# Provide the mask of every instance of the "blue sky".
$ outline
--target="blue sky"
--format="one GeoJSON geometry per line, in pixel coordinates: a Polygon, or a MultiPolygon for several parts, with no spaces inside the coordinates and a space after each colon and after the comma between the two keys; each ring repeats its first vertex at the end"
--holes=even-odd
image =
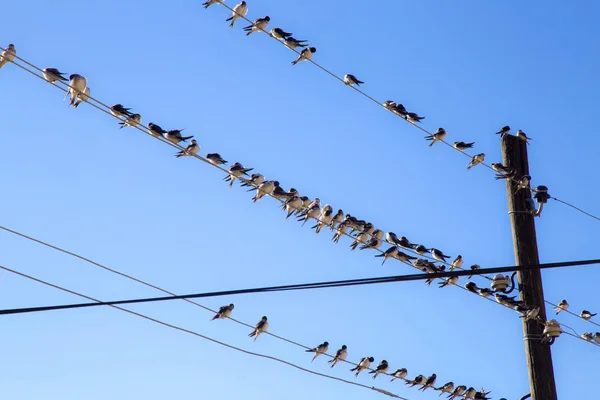
{"type": "MultiPolygon", "coordinates": [[[[198,1],[63,2],[56,8],[34,7],[26,2],[5,3],[0,33],[1,46],[14,43],[20,56],[36,64],[86,76],[93,96],[107,103],[122,103],[167,129],[184,128],[202,145],[200,153],[218,152],[229,161],[238,161],[289,187],[413,240],[487,267],[514,264],[505,189],[485,167],[466,171],[467,158],[441,145],[428,148],[421,132],[366,100],[308,63],[289,66],[295,55],[260,33],[245,38],[241,23],[228,29],[228,11],[216,5],[204,11],[198,1]]],[[[370,252],[349,252],[347,239],[332,245],[328,231],[318,235],[283,216],[272,198],[251,203],[251,195],[237,186],[229,190],[220,172],[192,159],[175,159],[173,150],[137,131],[118,128],[117,121],[86,105],[70,109],[59,91],[10,64],[0,71],[2,130],[0,151],[5,191],[0,223],[85,255],[107,265],[179,293],[410,273],[415,270],[390,261],[382,267],[370,252]]],[[[280,26],[319,49],[313,59],[340,75],[352,73],[365,82],[364,90],[379,100],[393,99],[424,116],[425,129],[446,128],[449,141],[473,141],[489,162],[500,161],[500,144],[494,132],[507,123],[534,138],[529,152],[533,185],[547,184],[551,194],[598,214],[597,173],[591,166],[600,142],[593,116],[597,114],[600,60],[597,49],[599,4],[550,2],[365,2],[279,1],[250,0],[248,18],[271,16],[271,27],[280,26]]],[[[199,395],[217,398],[321,398],[382,399],[377,393],[312,376],[267,360],[257,359],[111,309],[97,308],[3,317],[0,339],[4,345],[0,392],[2,399],[157,399],[199,395]]],[[[333,349],[348,344],[350,361],[366,356],[389,360],[391,369],[407,367],[410,375],[437,373],[440,384],[450,381],[491,390],[494,397],[518,398],[528,391],[521,325],[516,314],[457,289],[439,289],[418,282],[210,299],[201,303],[214,308],[233,301],[237,318],[253,324],[267,314],[273,332],[311,346],[328,339],[333,349]]],[[[2,264],[101,299],[159,295],[154,291],[2,232],[2,264]]],[[[211,315],[181,301],[132,306],[136,310],[224,341],[353,380],[345,364],[330,370],[322,358],[314,362],[297,348],[267,336],[252,343],[245,328],[227,321],[209,322],[211,315]]],[[[597,258],[598,222],[552,201],[536,221],[541,262],[597,258]]],[[[600,349],[565,335],[552,347],[559,397],[568,400],[591,395],[600,349]]],[[[566,297],[574,311],[600,309],[593,296],[600,273],[592,266],[543,272],[546,298],[555,303],[566,297]]],[[[74,297],[3,272],[0,282],[0,302],[3,308],[78,302],[74,297]]],[[[438,393],[422,393],[379,377],[374,383],[410,399],[434,399],[438,393]]],[[[584,321],[561,315],[559,320],[582,332],[600,330],[584,321]]],[[[372,384],[363,374],[357,381],[372,384]]]]}

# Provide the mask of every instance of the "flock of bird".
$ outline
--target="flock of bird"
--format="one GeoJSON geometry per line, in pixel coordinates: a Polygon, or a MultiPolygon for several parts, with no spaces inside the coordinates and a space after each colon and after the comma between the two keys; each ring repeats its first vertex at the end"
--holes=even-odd
{"type": "MultiPolygon", "coordinates": [[[[592,334],[591,332],[586,332],[581,334],[581,338],[587,341],[593,341],[600,345],[600,332],[596,332],[592,334]]],[[[557,316],[561,312],[567,310],[570,306],[566,299],[562,299],[559,303],[554,309],[557,316]]],[[[588,310],[582,310],[579,315],[579,317],[587,321],[590,321],[592,317],[596,316],[598,313],[593,313],[588,310]]]]}
{"type": "MultiPolygon", "coordinates": [[[[402,380],[410,387],[420,386],[419,390],[425,391],[430,388],[440,392],[440,396],[447,393],[447,399],[454,399],[458,397],[477,400],[490,400],[487,396],[490,392],[483,390],[478,391],[472,387],[468,387],[464,385],[455,386],[454,382],[448,382],[441,386],[436,387],[437,376],[435,373],[427,377],[423,375],[418,375],[413,379],[407,379],[408,373],[407,368],[400,368],[392,373],[388,373],[389,369],[389,362],[383,359],[374,369],[370,367],[374,361],[374,357],[364,357],[349,370],[354,373],[357,378],[361,372],[368,370],[374,380],[379,374],[393,377],[389,381],[393,381],[397,379],[402,380]]],[[[340,362],[344,362],[348,354],[348,350],[346,345],[342,345],[336,352],[334,356],[328,355],[329,347],[329,342],[325,341],[317,346],[305,351],[314,354],[311,362],[321,355],[329,356],[331,359],[327,361],[331,368],[340,362]]],[[[262,333],[266,332],[269,326],[268,318],[264,315],[248,335],[256,340],[262,333]]],[[[234,308],[234,304],[231,304],[220,307],[211,320],[230,318],[234,308]]]]}

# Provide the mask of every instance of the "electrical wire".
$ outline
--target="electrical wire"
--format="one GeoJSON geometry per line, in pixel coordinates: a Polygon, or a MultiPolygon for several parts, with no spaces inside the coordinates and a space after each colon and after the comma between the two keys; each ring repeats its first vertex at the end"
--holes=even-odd
{"type": "MultiPolygon", "coordinates": [[[[124,308],[112,304],[111,307],[172,329],[187,333],[240,352],[258,357],[272,360],[292,367],[311,374],[342,382],[348,384],[375,391],[397,399],[409,400],[405,398],[385,390],[351,381],[341,378],[325,374],[305,368],[300,366],[276,357],[250,351],[231,345],[204,335],[192,330],[180,327],[149,316],[124,308]]],[[[39,283],[95,302],[100,302],[102,301],[94,298],[54,284],[17,271],[4,266],[0,266],[4,270],[39,283]]]]}
{"type": "MultiPolygon", "coordinates": [[[[260,293],[271,293],[276,292],[353,286],[362,285],[412,281],[455,276],[464,276],[471,271],[449,271],[432,274],[417,274],[368,278],[322,282],[296,284],[254,288],[191,294],[121,300],[48,306],[8,309],[0,310],[0,315],[16,314],[47,311],[91,307],[98,306],[132,304],[198,298],[204,298],[245,294],[260,293]]],[[[525,270],[555,268],[600,264],[600,259],[588,260],[566,262],[561,262],[535,265],[519,266],[499,267],[478,271],[479,273],[521,271],[525,270]]],[[[0,269],[5,269],[1,265],[0,269]]]]}
{"type": "MultiPolygon", "coordinates": [[[[421,126],[411,122],[394,113],[383,106],[383,103],[379,101],[354,85],[350,86],[345,84],[344,80],[334,73],[311,58],[306,60],[321,70],[346,86],[348,86],[372,102],[395,115],[428,135],[432,135],[434,134],[421,126]]],[[[578,211],[597,220],[600,220],[600,218],[581,209],[573,205],[554,198],[556,200],[564,204],[569,206],[578,211]]],[[[258,29],[288,49],[299,55],[301,53],[295,49],[290,48],[285,45],[285,43],[272,36],[264,29],[258,29]]],[[[466,152],[457,149],[451,144],[445,140],[440,140],[440,142],[471,159],[474,157],[466,152]]],[[[253,25],[253,22],[244,15],[238,14],[240,18],[253,25]]],[[[480,164],[495,172],[497,172],[488,164],[484,162],[480,164]]],[[[234,12],[233,8],[232,8],[222,2],[221,5],[232,12],[234,12]]],[[[517,183],[519,181],[514,177],[510,179],[517,183]]],[[[530,188],[531,192],[536,192],[536,189],[530,188]]]]}

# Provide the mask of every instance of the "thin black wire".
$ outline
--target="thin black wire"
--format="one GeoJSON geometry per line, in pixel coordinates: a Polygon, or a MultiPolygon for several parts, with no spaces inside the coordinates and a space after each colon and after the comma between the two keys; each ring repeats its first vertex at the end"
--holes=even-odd
{"type": "MultiPolygon", "coordinates": [[[[305,368],[284,360],[271,356],[242,349],[209,337],[188,329],[177,326],[137,312],[114,305],[110,305],[111,307],[139,317],[155,323],[193,335],[240,352],[262,358],[270,359],[295,368],[308,373],[349,384],[372,390],[386,395],[392,397],[403,400],[407,399],[385,390],[351,381],[341,378],[321,373],[305,368]]],[[[0,266],[3,269],[9,272],[45,285],[95,302],[101,302],[100,300],[45,281],[12,269],[8,268],[4,266],[0,266]]]]}
{"type": "MultiPolygon", "coordinates": [[[[394,113],[383,106],[383,103],[377,100],[365,92],[354,85],[349,87],[379,106],[403,120],[407,123],[415,127],[428,135],[432,135],[433,134],[421,126],[411,122],[394,113]]],[[[337,75],[310,58],[307,60],[321,70],[339,81],[345,85],[344,80],[337,75]]],[[[554,199],[580,212],[597,220],[600,220],[600,218],[581,209],[569,203],[554,199]]],[[[264,29],[258,29],[271,38],[300,56],[300,52],[295,49],[290,48],[285,45],[285,43],[272,36],[264,29]]],[[[438,140],[447,146],[471,159],[474,157],[465,151],[458,150],[451,144],[445,140],[438,140]]],[[[496,172],[491,166],[484,162],[480,163],[480,164],[495,172],[496,172]]],[[[253,25],[253,21],[244,16],[237,14],[243,19],[253,25]]],[[[234,9],[223,3],[219,3],[224,7],[233,12],[234,9]]],[[[511,180],[517,182],[518,178],[512,176],[511,180]]],[[[533,188],[529,188],[533,192],[537,191],[533,188]]]]}
{"type": "MultiPolygon", "coordinates": [[[[63,305],[32,307],[0,310],[0,315],[16,314],[47,311],[56,310],[82,308],[99,306],[143,303],[198,298],[203,298],[256,293],[269,293],[276,292],[340,287],[397,282],[405,282],[435,278],[443,278],[455,276],[464,276],[472,271],[449,271],[431,274],[416,274],[346,280],[320,282],[285,285],[201,293],[144,298],[86,303],[80,303],[63,305]]],[[[600,259],[587,260],[551,263],[523,266],[496,267],[478,271],[478,273],[498,273],[536,269],[558,268],[596,264],[600,264],[600,259]]],[[[8,269],[0,265],[0,269],[8,269]]]]}

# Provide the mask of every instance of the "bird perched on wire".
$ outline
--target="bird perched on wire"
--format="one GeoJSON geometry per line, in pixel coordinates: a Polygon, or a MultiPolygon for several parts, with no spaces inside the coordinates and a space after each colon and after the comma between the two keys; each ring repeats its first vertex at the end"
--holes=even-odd
{"type": "Polygon", "coordinates": [[[564,299],[560,301],[560,303],[553,309],[555,310],[557,315],[562,311],[566,311],[569,307],[568,301],[564,299]]]}
{"type": "Polygon", "coordinates": [[[285,46],[293,50],[299,47],[303,48],[309,46],[306,44],[307,40],[298,40],[291,36],[289,36],[284,39],[284,42],[285,46]]]}
{"type": "Polygon", "coordinates": [[[131,115],[126,117],[125,121],[123,121],[119,122],[120,128],[121,129],[128,126],[131,127],[137,127],[141,122],[141,115],[137,113],[131,115]]]}
{"type": "Polygon", "coordinates": [[[361,246],[360,245],[360,250],[369,249],[377,249],[380,247],[382,243],[383,231],[377,229],[372,232],[372,237],[366,243],[361,246]]]}
{"type": "Polygon", "coordinates": [[[382,360],[376,368],[375,370],[369,371],[369,374],[375,374],[373,375],[373,379],[374,379],[381,373],[385,374],[387,371],[389,367],[389,365],[387,361],[386,360],[382,360]]]}
{"type": "Polygon", "coordinates": [[[594,335],[594,341],[599,344],[600,344],[600,332],[595,332],[594,335]]]}
{"type": "Polygon", "coordinates": [[[510,133],[510,125],[509,127],[508,125],[503,127],[498,131],[495,133],[501,135],[501,139],[502,138],[506,136],[510,133]]]}
{"type": "Polygon", "coordinates": [[[162,128],[158,125],[151,122],[149,122],[147,127],[150,134],[155,137],[162,137],[163,135],[167,133],[167,131],[162,128]]]}
{"type": "Polygon", "coordinates": [[[339,209],[335,215],[333,217],[330,224],[330,228],[332,231],[335,230],[336,225],[341,222],[344,218],[344,213],[342,209],[339,209]]]}
{"type": "Polygon", "coordinates": [[[317,224],[316,224],[310,229],[315,229],[315,234],[319,234],[322,229],[330,224],[333,217],[333,210],[331,206],[327,205],[322,208],[319,216],[317,220],[317,224]]]}
{"type": "Polygon", "coordinates": [[[392,246],[383,252],[383,253],[375,255],[375,257],[383,257],[383,260],[381,265],[383,265],[388,258],[395,258],[398,254],[398,249],[396,246],[392,246]]]}
{"type": "Polygon", "coordinates": [[[287,220],[292,214],[301,210],[302,208],[302,202],[301,198],[297,195],[295,195],[290,197],[285,200],[283,206],[285,211],[286,209],[287,213],[286,218],[287,220]]]}
{"type": "Polygon", "coordinates": [[[455,269],[460,269],[464,263],[464,262],[461,255],[458,255],[452,263],[451,262],[450,269],[451,271],[455,269]]]}
{"type": "Polygon", "coordinates": [[[123,117],[127,117],[132,115],[129,108],[124,107],[122,104],[114,104],[114,105],[110,107],[110,113],[114,116],[118,118],[123,117]]]}
{"type": "Polygon", "coordinates": [[[492,392],[489,391],[487,392],[486,393],[484,389],[481,389],[481,391],[475,393],[474,397],[472,398],[475,400],[489,400],[491,399],[487,397],[488,394],[492,392]]]}
{"type": "Polygon", "coordinates": [[[260,334],[267,331],[269,324],[269,323],[266,316],[263,316],[259,322],[256,325],[254,329],[248,336],[250,337],[254,337],[254,341],[257,341],[256,340],[260,334]]]}
{"type": "Polygon", "coordinates": [[[484,162],[485,156],[485,154],[484,153],[480,153],[478,154],[473,156],[470,162],[467,166],[467,170],[471,169],[471,168],[484,162]]]}
{"type": "Polygon", "coordinates": [[[259,200],[266,195],[271,195],[279,185],[279,181],[265,181],[259,185],[256,189],[256,193],[254,197],[252,198],[253,202],[255,202],[259,200]]]}
{"type": "Polygon", "coordinates": [[[208,0],[201,4],[203,5],[205,9],[214,4],[220,3],[221,4],[222,4],[224,0],[208,0]]]}
{"type": "Polygon", "coordinates": [[[1,53],[0,54],[0,68],[9,63],[14,61],[16,54],[16,49],[14,45],[15,44],[9,44],[5,50],[1,53]]]}
{"type": "Polygon", "coordinates": [[[60,80],[61,81],[68,81],[68,79],[62,75],[66,74],[61,72],[57,69],[55,68],[44,68],[42,71],[45,80],[50,83],[53,83],[60,80]]]}
{"type": "Polygon", "coordinates": [[[349,228],[348,223],[349,222],[343,221],[337,226],[337,227],[334,235],[331,240],[335,243],[338,243],[340,238],[345,235],[346,235],[349,228]]]}
{"type": "Polygon", "coordinates": [[[72,107],[77,108],[82,102],[86,102],[89,100],[90,94],[90,88],[86,86],[83,91],[77,95],[76,101],[72,104],[71,105],[72,107]]]}
{"type": "Polygon", "coordinates": [[[224,181],[229,182],[229,187],[231,188],[236,178],[239,178],[246,174],[250,171],[254,169],[252,168],[245,168],[241,163],[237,162],[236,161],[228,170],[228,175],[223,178],[224,181]]]}
{"type": "Polygon", "coordinates": [[[418,385],[422,385],[426,380],[426,378],[422,375],[417,375],[413,380],[409,380],[405,383],[411,387],[418,385]]]}
{"type": "Polygon", "coordinates": [[[358,246],[368,241],[370,236],[374,231],[375,230],[374,226],[370,223],[367,223],[362,230],[356,237],[352,244],[350,245],[351,249],[351,250],[355,250],[358,246]]]}
{"type": "Polygon", "coordinates": [[[520,316],[520,318],[524,318],[525,321],[536,319],[538,316],[540,311],[540,307],[535,307],[524,312],[523,315],[520,316]]]}
{"type": "Polygon", "coordinates": [[[355,367],[349,370],[355,372],[355,377],[359,377],[357,376],[364,370],[369,368],[371,363],[375,361],[373,357],[363,357],[355,367]]]}
{"type": "Polygon", "coordinates": [[[319,217],[321,209],[320,208],[320,198],[315,198],[307,208],[298,214],[298,221],[303,221],[302,226],[310,219],[316,219],[319,217]]]}
{"type": "Polygon", "coordinates": [[[387,100],[382,103],[383,107],[390,111],[393,111],[397,105],[395,101],[389,100],[387,100]]]}
{"type": "Polygon", "coordinates": [[[585,333],[581,334],[581,338],[587,341],[592,341],[593,339],[593,334],[590,332],[583,332],[585,333]]]}
{"type": "Polygon", "coordinates": [[[430,248],[430,251],[432,256],[435,260],[440,261],[445,263],[446,262],[446,258],[448,258],[451,256],[446,255],[441,251],[435,248],[430,248]]]}
{"type": "Polygon", "coordinates": [[[427,253],[428,251],[428,249],[423,245],[417,244],[413,244],[413,248],[416,253],[420,255],[423,255],[427,253]]]}
{"type": "MultiPolygon", "coordinates": [[[[481,268],[478,264],[474,264],[472,265],[471,265],[469,269],[473,272],[480,270],[481,268]]],[[[469,279],[473,277],[472,276],[475,274],[472,274],[468,276],[469,279]]]]}
{"type": "Polygon", "coordinates": [[[430,135],[425,136],[425,139],[432,142],[428,146],[431,147],[438,141],[440,141],[444,140],[447,135],[445,129],[440,127],[441,128],[438,128],[436,132],[430,135]]]}
{"type": "Polygon", "coordinates": [[[185,141],[184,142],[194,137],[193,135],[189,136],[185,136],[185,137],[181,135],[181,131],[184,129],[177,129],[175,130],[169,130],[164,134],[164,138],[175,144],[179,144],[180,142],[185,141]]]}
{"type": "Polygon", "coordinates": [[[65,97],[65,100],[69,95],[71,96],[70,105],[73,106],[76,101],[78,97],[85,89],[87,85],[87,79],[81,75],[77,74],[71,74],[69,78],[69,88],[65,97]]]}
{"type": "Polygon", "coordinates": [[[477,294],[479,289],[476,283],[469,281],[464,285],[465,289],[466,289],[471,292],[477,294]]]}
{"type": "Polygon", "coordinates": [[[248,36],[253,33],[259,31],[265,31],[270,20],[270,16],[264,16],[266,17],[256,19],[252,24],[243,28],[243,30],[247,32],[245,36],[248,36]]]}
{"type": "Polygon", "coordinates": [[[333,368],[339,361],[343,361],[346,359],[347,355],[347,346],[343,344],[341,348],[337,350],[335,355],[332,359],[328,360],[328,363],[331,364],[330,368],[333,368]]]}
{"type": "Polygon", "coordinates": [[[405,107],[400,103],[399,103],[395,105],[395,106],[391,111],[402,118],[406,119],[407,117],[407,113],[408,113],[405,107]]]}
{"type": "Polygon", "coordinates": [[[329,348],[329,343],[326,341],[314,348],[305,350],[306,352],[310,352],[315,353],[315,354],[311,362],[315,360],[318,356],[327,352],[329,348]]]}
{"type": "Polygon", "coordinates": [[[357,79],[354,75],[350,74],[345,74],[343,80],[346,85],[351,86],[355,85],[360,86],[360,84],[364,84],[364,82],[357,79]]]}
{"type": "Polygon", "coordinates": [[[426,118],[421,116],[420,117],[417,113],[411,112],[407,112],[406,115],[405,119],[410,122],[410,123],[415,124],[419,122],[424,119],[426,118]]]}
{"type": "Polygon", "coordinates": [[[588,321],[593,317],[597,315],[597,313],[591,313],[590,311],[586,310],[582,310],[580,314],[580,317],[587,321],[588,321]]]}
{"type": "Polygon", "coordinates": [[[405,376],[406,378],[408,372],[406,368],[400,368],[395,371],[391,380],[389,381],[391,382],[395,380],[396,379],[405,379],[405,376]]]}
{"type": "Polygon", "coordinates": [[[531,176],[529,175],[524,175],[519,179],[515,185],[516,189],[516,193],[517,192],[522,189],[526,189],[529,188],[531,180],[531,176]]]}
{"type": "MultiPolygon", "coordinates": [[[[243,187],[247,187],[252,186],[254,187],[250,189],[247,191],[252,191],[253,189],[259,185],[264,182],[264,176],[260,174],[256,173],[255,173],[250,176],[250,179],[246,182],[241,183],[242,188],[243,187]]],[[[208,154],[207,157],[208,159],[208,154]]]]}
{"type": "Polygon", "coordinates": [[[527,136],[521,129],[519,129],[516,134],[516,137],[524,141],[528,144],[529,144],[529,140],[533,140],[527,136]]]}
{"type": "Polygon", "coordinates": [[[472,387],[470,387],[463,393],[463,397],[466,399],[474,399],[474,397],[477,391],[472,387]]]}
{"type": "Polygon", "coordinates": [[[193,139],[189,145],[184,149],[178,152],[176,155],[177,158],[184,156],[192,156],[196,154],[199,151],[200,147],[195,139],[193,139]]]}
{"type": "Polygon", "coordinates": [[[434,388],[435,383],[437,378],[437,376],[434,372],[430,377],[428,377],[426,381],[422,384],[424,385],[418,390],[424,391],[428,389],[429,388],[434,388]]]}
{"type": "Polygon", "coordinates": [[[452,393],[454,390],[454,382],[450,381],[451,382],[448,382],[442,386],[437,388],[433,388],[435,389],[433,390],[440,391],[440,396],[445,393],[452,393]]]}
{"type": "Polygon", "coordinates": [[[277,39],[278,40],[284,40],[288,37],[289,37],[293,35],[292,33],[287,32],[280,28],[273,28],[269,31],[269,35],[277,39]]]}
{"type": "Polygon", "coordinates": [[[397,260],[408,264],[410,265],[411,261],[417,259],[417,257],[411,256],[401,251],[398,251],[397,255],[395,257],[397,260]]]}
{"type": "Polygon", "coordinates": [[[475,142],[470,142],[468,143],[460,141],[458,142],[454,142],[453,145],[454,148],[460,151],[463,151],[469,148],[473,148],[475,142]]]}
{"type": "Polygon", "coordinates": [[[232,302],[232,304],[221,306],[217,312],[213,317],[211,320],[222,319],[229,318],[234,308],[234,304],[232,302]]]}
{"type": "Polygon", "coordinates": [[[448,399],[452,400],[463,395],[467,388],[465,385],[458,385],[454,390],[448,397],[448,399]]]}
{"type": "Polygon", "coordinates": [[[296,65],[299,62],[305,60],[309,60],[311,59],[313,54],[317,51],[315,47],[307,47],[300,52],[300,54],[296,60],[292,61],[292,65],[296,65]]]}
{"type": "Polygon", "coordinates": [[[459,279],[459,277],[457,276],[450,276],[452,277],[447,277],[443,282],[439,282],[439,288],[442,288],[449,285],[455,285],[458,283],[459,279]]]}
{"type": "Polygon", "coordinates": [[[210,163],[214,165],[222,165],[227,164],[227,161],[223,159],[219,153],[209,153],[206,155],[206,159],[209,160],[210,163]]]}
{"type": "Polygon", "coordinates": [[[242,1],[236,5],[233,9],[232,14],[229,18],[226,19],[226,21],[231,21],[230,26],[232,28],[237,20],[238,19],[243,17],[247,14],[248,10],[247,6],[246,1],[242,1]]]}

